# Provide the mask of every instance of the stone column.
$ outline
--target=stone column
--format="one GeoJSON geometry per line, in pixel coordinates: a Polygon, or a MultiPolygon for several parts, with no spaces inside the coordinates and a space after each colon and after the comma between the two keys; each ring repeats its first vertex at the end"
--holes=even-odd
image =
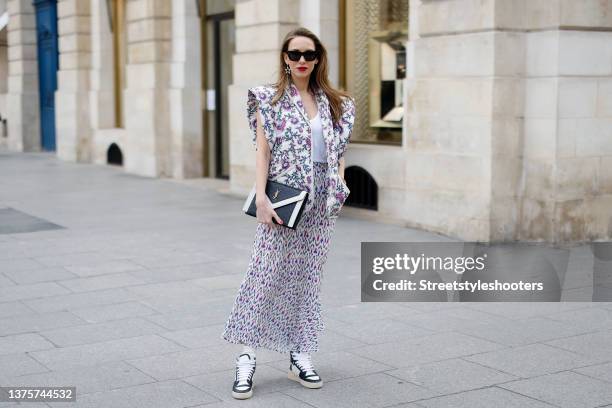
{"type": "Polygon", "coordinates": [[[172,4],[172,65],[170,90],[171,110],[171,133],[172,177],[179,178],[201,177],[203,173],[203,147],[202,130],[203,130],[201,57],[200,36],[200,21],[195,0],[174,0],[172,4]]]}
{"type": "Polygon", "coordinates": [[[172,2],[165,0],[129,0],[127,4],[127,39],[128,43],[127,86],[124,92],[125,111],[125,128],[128,133],[126,153],[124,159],[125,168],[128,172],[153,177],[169,177],[173,175],[170,103],[170,84],[172,60],[172,43],[171,39],[172,25],[172,2]]]}
{"type": "Polygon", "coordinates": [[[247,0],[236,3],[235,17],[236,33],[236,53],[233,60],[234,71],[232,84],[229,89],[230,157],[230,189],[241,194],[248,192],[255,181],[255,150],[251,142],[251,136],[246,117],[247,88],[253,86],[276,81],[278,76],[278,59],[282,41],[287,32],[297,27],[299,23],[299,0],[247,0]]]}
{"type": "Polygon", "coordinates": [[[300,2],[300,25],[307,28],[316,34],[325,46],[328,54],[328,62],[329,76],[331,81],[334,86],[338,86],[339,70],[339,34],[338,30],[339,20],[339,7],[338,0],[304,0],[300,2]]]}
{"type": "Polygon", "coordinates": [[[108,0],[91,0],[91,33],[92,37],[91,46],[91,65],[90,78],[91,82],[90,91],[91,124],[94,131],[102,129],[114,128],[115,124],[114,75],[113,35],[109,23],[110,18],[107,3],[108,0]]]}
{"type": "Polygon", "coordinates": [[[8,44],[9,70],[7,106],[8,124],[8,148],[12,151],[41,151],[40,112],[36,39],[36,25],[34,7],[31,1],[21,0],[9,0],[7,6],[9,17],[7,42],[8,44]]]}
{"type": "Polygon", "coordinates": [[[64,160],[76,162],[91,162],[91,129],[89,95],[91,62],[90,1],[74,0],[59,0],[58,5],[59,54],[58,88],[55,101],[57,144],[57,151],[58,157],[64,160]]]}
{"type": "Polygon", "coordinates": [[[418,10],[418,37],[411,41],[414,49],[414,74],[410,84],[407,145],[407,166],[408,222],[464,239],[489,241],[540,240],[551,242],[571,242],[612,238],[612,53],[612,2],[593,0],[578,2],[567,0],[534,1],[522,0],[421,0],[418,10]]]}
{"type": "Polygon", "coordinates": [[[543,3],[524,1],[522,17],[516,15],[516,6],[499,0],[499,16],[514,17],[514,25],[526,30],[523,148],[523,161],[521,183],[519,192],[520,222],[519,238],[526,240],[542,239],[551,242],[574,242],[612,238],[612,2],[592,0],[577,2],[566,0],[554,0],[543,3]]]}
{"type": "Polygon", "coordinates": [[[506,37],[495,32],[495,0],[471,1],[422,0],[410,2],[411,22],[417,19],[416,27],[411,27],[407,54],[413,58],[408,65],[407,134],[405,140],[405,181],[406,201],[405,219],[409,225],[469,240],[489,240],[491,235],[492,183],[494,161],[492,154],[493,99],[497,76],[496,52],[498,43],[506,37]]]}

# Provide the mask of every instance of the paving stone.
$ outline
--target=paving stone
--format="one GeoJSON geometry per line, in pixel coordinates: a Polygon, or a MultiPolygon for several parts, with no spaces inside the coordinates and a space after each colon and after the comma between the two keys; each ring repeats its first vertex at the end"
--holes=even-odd
{"type": "Polygon", "coordinates": [[[223,324],[207,326],[181,330],[160,332],[160,335],[188,348],[195,348],[213,346],[220,346],[226,344],[226,341],[219,336],[223,332],[225,325],[223,324]]]}
{"type": "Polygon", "coordinates": [[[319,340],[319,350],[331,351],[350,350],[360,348],[367,344],[360,341],[342,334],[336,332],[331,330],[325,330],[320,333],[319,340]]]}
{"type": "Polygon", "coordinates": [[[170,282],[164,282],[160,283],[144,284],[127,288],[127,290],[137,295],[139,299],[154,298],[160,298],[185,297],[192,296],[199,297],[204,296],[209,293],[206,289],[195,285],[189,281],[174,281],[170,282]]]}
{"type": "Polygon", "coordinates": [[[245,274],[241,273],[242,274],[229,274],[218,276],[214,276],[196,279],[189,281],[192,283],[203,288],[212,290],[217,289],[238,289],[240,285],[244,278],[245,274]]]}
{"type": "Polygon", "coordinates": [[[587,367],[579,368],[574,369],[573,371],[577,372],[583,375],[585,375],[602,380],[607,381],[612,383],[612,363],[607,363],[605,364],[595,365],[587,367]]]}
{"type": "Polygon", "coordinates": [[[171,256],[168,256],[164,254],[156,254],[152,256],[140,256],[129,259],[133,262],[147,268],[159,267],[182,266],[182,265],[197,264],[209,262],[214,262],[218,260],[214,256],[202,253],[196,253],[182,252],[180,253],[176,253],[171,256]]]}
{"type": "Polygon", "coordinates": [[[365,324],[356,323],[350,324],[335,320],[335,319],[326,318],[324,313],[323,319],[327,329],[345,336],[359,341],[365,344],[377,344],[396,341],[399,339],[424,336],[434,334],[433,331],[407,324],[400,321],[389,319],[372,320],[365,324]]]}
{"type": "Polygon", "coordinates": [[[533,378],[501,384],[500,387],[540,400],[545,401],[557,406],[565,408],[580,408],[597,407],[612,403],[612,388],[609,383],[573,372],[561,372],[533,378]]]}
{"type": "Polygon", "coordinates": [[[42,264],[33,259],[27,258],[17,258],[11,259],[0,260],[0,273],[12,273],[22,271],[35,270],[44,267],[44,264],[42,264]]]}
{"type": "MultiPolygon", "coordinates": [[[[235,376],[235,368],[231,369],[202,374],[183,378],[184,381],[195,386],[212,395],[220,400],[229,401],[234,401],[231,392],[235,376]]],[[[264,364],[257,361],[255,373],[253,377],[254,385],[253,390],[257,398],[253,398],[253,401],[260,400],[260,396],[286,389],[292,386],[292,381],[287,378],[287,372],[264,364]]]]}
{"type": "Polygon", "coordinates": [[[0,302],[8,302],[17,300],[21,300],[50,297],[56,295],[66,294],[71,292],[69,290],[53,282],[44,282],[40,283],[36,283],[27,285],[19,285],[7,287],[0,287],[0,302]]]}
{"type": "Polygon", "coordinates": [[[612,360],[612,331],[599,331],[601,332],[590,333],[553,340],[546,342],[546,344],[580,354],[589,356],[595,358],[600,358],[610,360],[612,360]]]}
{"type": "Polygon", "coordinates": [[[581,309],[587,307],[591,307],[593,303],[587,302],[562,302],[558,303],[552,302],[485,302],[481,303],[470,303],[469,307],[476,310],[497,315],[511,319],[518,320],[544,316],[559,313],[564,311],[581,309]]]}
{"type": "Polygon", "coordinates": [[[345,305],[339,307],[329,308],[325,311],[326,315],[336,320],[348,323],[362,323],[368,321],[381,319],[404,315],[410,313],[406,309],[393,303],[377,302],[370,302],[368,303],[360,303],[345,305]]]}
{"type": "MultiPolygon", "coordinates": [[[[143,372],[159,380],[178,379],[205,373],[226,370],[230,367],[235,367],[235,359],[241,349],[239,345],[225,344],[220,346],[200,348],[167,354],[127,360],[128,363],[136,367],[143,372]]],[[[264,353],[257,351],[257,363],[263,363],[279,359],[278,353],[264,353]]]]}
{"type": "Polygon", "coordinates": [[[184,348],[171,341],[156,335],[146,335],[142,336],[83,345],[73,346],[42,351],[35,351],[29,353],[32,357],[52,370],[70,369],[82,366],[91,366],[116,361],[120,361],[132,358],[137,358],[172,353],[184,348]]]}
{"type": "MultiPolygon", "coordinates": [[[[316,370],[326,383],[332,381],[381,372],[391,372],[394,368],[389,366],[367,358],[357,356],[346,351],[330,351],[312,353],[312,360],[316,370]]],[[[266,363],[273,367],[287,374],[289,366],[289,358],[287,354],[283,359],[277,361],[266,363]]]]}
{"type": "Polygon", "coordinates": [[[55,296],[51,296],[46,298],[26,300],[22,303],[39,312],[49,312],[76,309],[91,306],[114,304],[128,301],[137,300],[138,296],[131,292],[129,292],[124,288],[117,288],[84,293],[78,293],[55,296]]]}
{"type": "Polygon", "coordinates": [[[43,265],[53,267],[66,267],[70,272],[74,272],[67,267],[73,266],[88,265],[108,261],[109,255],[110,254],[92,251],[82,252],[66,254],[35,257],[34,260],[43,265]]]}
{"type": "Polygon", "coordinates": [[[108,274],[100,276],[63,280],[58,283],[68,288],[73,292],[82,292],[100,290],[119,287],[126,287],[128,286],[145,284],[146,282],[135,277],[127,273],[120,273],[116,274],[108,274]]]}
{"type": "Polygon", "coordinates": [[[15,282],[14,282],[5,276],[1,274],[0,275],[0,288],[5,287],[15,286],[16,285],[15,282]]]}
{"type": "Polygon", "coordinates": [[[29,333],[25,334],[11,335],[0,337],[0,355],[28,352],[35,350],[42,350],[54,348],[53,344],[48,341],[38,334],[29,333]]]}
{"type": "Polygon", "coordinates": [[[415,338],[403,339],[397,342],[366,346],[350,350],[351,353],[375,360],[396,368],[405,367],[425,363],[460,357],[487,351],[497,350],[505,348],[498,344],[458,333],[450,332],[415,338]]]}
{"type": "Polygon", "coordinates": [[[508,346],[518,346],[541,342],[557,338],[570,336],[586,332],[585,329],[565,323],[559,322],[549,319],[537,317],[519,321],[516,321],[512,324],[500,322],[479,324],[464,326],[457,329],[459,332],[477,337],[508,346]]]}
{"type": "Polygon", "coordinates": [[[151,316],[147,316],[147,319],[170,330],[176,330],[208,326],[218,324],[224,324],[227,320],[232,309],[233,303],[233,298],[190,298],[187,300],[175,297],[169,298],[158,299],[152,298],[143,299],[141,302],[147,306],[162,313],[151,316]]]}
{"type": "Polygon", "coordinates": [[[19,301],[12,301],[10,302],[4,302],[0,303],[0,318],[6,318],[14,316],[21,316],[36,313],[32,310],[19,301]]]}
{"type": "Polygon", "coordinates": [[[52,329],[79,325],[85,323],[82,319],[69,312],[53,312],[55,313],[33,314],[23,315],[0,319],[0,336],[5,336],[11,334],[15,334],[31,332],[39,332],[43,330],[48,330],[52,329]]]}
{"type": "Polygon", "coordinates": [[[503,406],[505,408],[552,408],[554,405],[506,390],[495,387],[490,387],[482,389],[468,391],[461,393],[448,395],[434,398],[422,401],[418,401],[418,405],[428,408],[487,408],[503,406]]]}
{"type": "Polygon", "coordinates": [[[517,379],[517,377],[492,368],[487,367],[460,359],[451,359],[447,360],[393,370],[386,372],[387,374],[429,389],[436,391],[440,394],[448,394],[461,392],[473,389],[481,388],[517,379]]]}
{"type": "Polygon", "coordinates": [[[546,318],[569,324],[573,327],[577,327],[585,331],[608,330],[612,330],[612,310],[596,307],[574,310],[572,310],[546,316],[546,318]]]}
{"type": "Polygon", "coordinates": [[[205,311],[192,313],[184,312],[177,312],[158,314],[145,317],[149,320],[170,330],[177,330],[203,327],[218,324],[224,324],[231,310],[231,306],[224,305],[224,307],[219,309],[211,308],[210,315],[204,315],[205,311]]]}
{"type": "Polygon", "coordinates": [[[65,266],[65,269],[74,274],[82,277],[95,276],[109,274],[113,274],[125,272],[132,272],[143,271],[146,269],[141,265],[137,264],[128,259],[112,260],[110,261],[106,259],[104,261],[93,264],[77,265],[69,265],[65,266]]]}
{"type": "Polygon", "coordinates": [[[306,388],[295,382],[293,387],[282,392],[299,400],[318,407],[346,407],[353,408],[358,407],[362,408],[384,407],[405,402],[410,402],[437,395],[437,393],[427,389],[382,373],[373,374],[325,383],[323,387],[315,391],[306,388]]]}
{"type": "Polygon", "coordinates": [[[511,323],[512,321],[506,318],[488,313],[477,311],[464,307],[462,308],[448,308],[421,313],[407,313],[403,315],[391,317],[394,320],[399,321],[431,331],[439,332],[460,330],[469,326],[479,326],[485,324],[497,324],[506,325],[511,323]]]}
{"type": "Polygon", "coordinates": [[[72,407],[87,408],[150,408],[154,407],[175,408],[191,407],[197,404],[216,402],[215,398],[193,386],[181,381],[167,381],[165,382],[158,382],[127,387],[109,391],[83,395],[77,399],[77,403],[54,403],[54,406],[70,408],[72,407]]]}
{"type": "Polygon", "coordinates": [[[91,324],[87,324],[51,330],[44,330],[40,332],[41,335],[59,347],[63,347],[101,342],[117,339],[134,337],[162,332],[163,328],[147,320],[140,318],[130,318],[120,320],[91,324]]]}
{"type": "Polygon", "coordinates": [[[53,371],[27,375],[16,376],[11,379],[12,383],[18,384],[21,386],[75,386],[77,391],[77,400],[84,394],[92,393],[102,391],[108,391],[113,389],[154,382],[156,381],[130,365],[123,362],[114,362],[88,367],[81,367],[65,370],[53,371]]]}
{"type": "Polygon", "coordinates": [[[157,283],[175,281],[191,280],[206,277],[212,277],[229,273],[223,268],[227,268],[227,263],[221,262],[207,262],[194,264],[160,268],[149,268],[128,272],[133,276],[147,283],[157,283]]]}
{"type": "Polygon", "coordinates": [[[72,309],[71,312],[87,322],[96,323],[133,317],[138,317],[149,316],[157,313],[156,311],[139,302],[126,302],[124,303],[89,307],[77,309],[72,309]]]}
{"type": "Polygon", "coordinates": [[[42,266],[36,269],[26,270],[8,271],[4,274],[19,284],[27,284],[41,282],[58,281],[58,280],[74,278],[78,276],[61,267],[42,267],[42,266]]]}
{"type": "Polygon", "coordinates": [[[191,314],[206,310],[210,312],[200,314],[200,318],[204,325],[209,325],[224,322],[229,315],[236,292],[233,288],[229,292],[216,296],[202,288],[189,293],[191,289],[186,289],[186,293],[182,294],[176,294],[172,296],[152,296],[144,298],[139,295],[137,295],[141,302],[146,305],[163,314],[191,314]]]}
{"type": "Polygon", "coordinates": [[[524,346],[468,356],[464,359],[474,362],[525,378],[592,365],[602,361],[600,358],[586,356],[543,344],[531,344],[533,345],[524,346]]]}
{"type": "MultiPolygon", "coordinates": [[[[230,400],[195,406],[189,408],[232,408],[249,406],[247,407],[252,408],[312,408],[313,405],[305,403],[287,395],[278,392],[266,393],[262,395],[258,394],[257,398],[252,398],[246,401],[234,400],[230,401],[230,400]]],[[[253,389],[255,393],[255,388],[253,388],[253,389]]]]}
{"type": "Polygon", "coordinates": [[[25,375],[33,373],[39,373],[48,371],[48,369],[30,357],[25,353],[17,353],[15,354],[8,354],[0,355],[0,382],[5,386],[9,386],[4,384],[22,385],[21,384],[13,383],[7,380],[10,377],[25,375]]]}
{"type": "Polygon", "coordinates": [[[11,408],[15,407],[22,408],[34,408],[49,407],[51,406],[47,404],[42,402],[22,402],[18,404],[16,402],[15,404],[6,402],[0,402],[0,408],[11,407],[11,408]]]}

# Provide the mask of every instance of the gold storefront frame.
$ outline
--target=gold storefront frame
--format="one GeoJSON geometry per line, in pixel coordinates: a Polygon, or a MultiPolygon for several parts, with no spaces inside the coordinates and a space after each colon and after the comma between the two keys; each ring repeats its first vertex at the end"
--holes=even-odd
{"type": "Polygon", "coordinates": [[[118,128],[124,128],[123,105],[123,91],[125,84],[126,45],[125,32],[125,0],[109,0],[111,5],[111,24],[113,47],[113,64],[114,86],[115,118],[115,126],[118,128]]]}
{"type": "Polygon", "coordinates": [[[395,145],[401,145],[403,122],[386,122],[380,117],[381,79],[380,41],[389,38],[408,40],[408,0],[339,0],[339,86],[348,91],[356,100],[356,116],[352,139],[355,143],[369,143],[395,145]]]}

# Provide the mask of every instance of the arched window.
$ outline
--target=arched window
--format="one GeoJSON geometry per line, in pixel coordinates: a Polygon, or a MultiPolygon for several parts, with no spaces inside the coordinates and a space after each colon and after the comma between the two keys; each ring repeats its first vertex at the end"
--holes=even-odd
{"type": "Polygon", "coordinates": [[[348,166],[345,171],[345,177],[350,193],[344,205],[355,207],[374,210],[378,210],[378,185],[372,176],[363,168],[359,166],[348,166]]]}
{"type": "Polygon", "coordinates": [[[122,166],[123,162],[123,155],[120,148],[114,143],[112,143],[108,149],[107,152],[107,164],[116,165],[122,166]]]}

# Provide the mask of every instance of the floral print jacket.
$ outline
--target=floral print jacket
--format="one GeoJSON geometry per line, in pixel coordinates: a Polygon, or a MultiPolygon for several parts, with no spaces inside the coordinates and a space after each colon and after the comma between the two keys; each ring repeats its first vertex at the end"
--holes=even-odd
{"type": "MultiPolygon", "coordinates": [[[[305,210],[311,209],[313,186],[313,154],[310,122],[302,102],[299,92],[294,84],[290,83],[276,104],[270,104],[276,90],[272,85],[259,86],[248,89],[247,115],[253,143],[256,147],[257,109],[259,108],[263,123],[263,128],[271,153],[268,178],[281,183],[308,191],[309,195],[305,210]]],[[[336,218],[350,192],[347,186],[339,175],[339,160],[343,155],[349,142],[355,117],[355,106],[352,98],[344,98],[342,106],[342,115],[338,124],[333,125],[328,99],[323,91],[318,90],[315,95],[322,124],[323,133],[326,144],[328,169],[327,174],[328,185],[327,214],[329,218],[336,218]]]]}

